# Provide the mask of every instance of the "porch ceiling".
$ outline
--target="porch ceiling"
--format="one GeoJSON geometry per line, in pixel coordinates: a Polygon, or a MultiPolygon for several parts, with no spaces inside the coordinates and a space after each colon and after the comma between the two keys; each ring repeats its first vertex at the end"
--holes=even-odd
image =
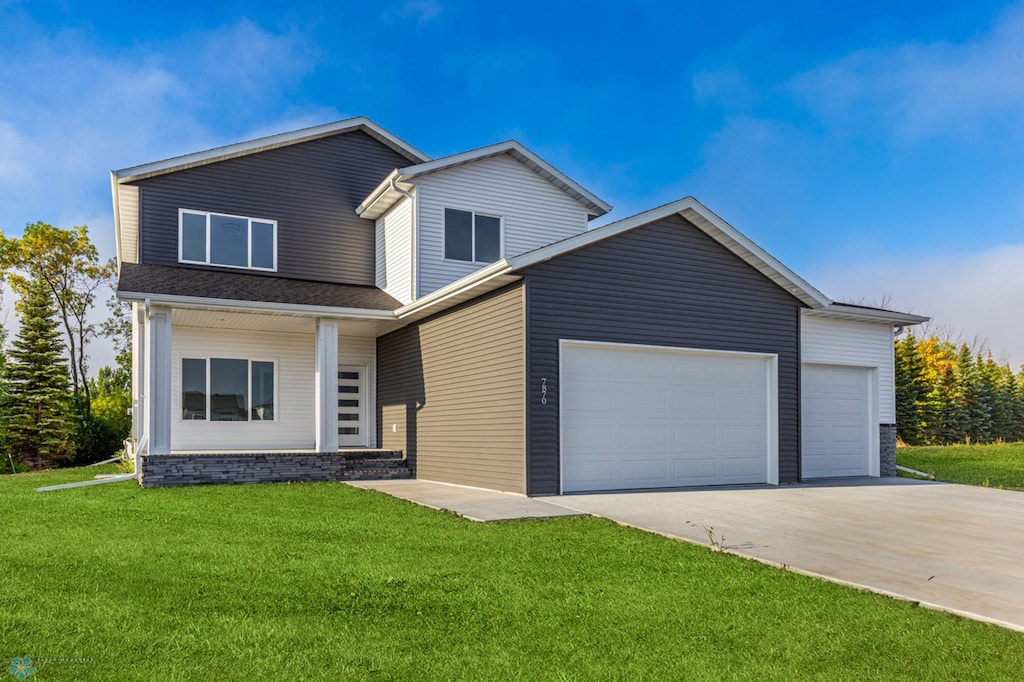
{"type": "MultiPolygon", "coordinates": [[[[173,326],[207,328],[233,330],[307,334],[312,335],[316,327],[316,318],[308,316],[294,315],[233,312],[192,308],[174,308],[172,316],[173,326]]],[[[377,337],[401,326],[398,322],[366,320],[336,320],[339,326],[339,335],[354,337],[377,337]]]]}

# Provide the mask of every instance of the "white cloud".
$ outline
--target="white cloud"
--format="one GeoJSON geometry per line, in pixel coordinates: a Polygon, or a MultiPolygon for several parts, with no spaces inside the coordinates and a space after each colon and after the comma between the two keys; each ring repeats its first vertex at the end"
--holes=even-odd
{"type": "Polygon", "coordinates": [[[915,141],[945,132],[972,134],[989,123],[1005,121],[1012,117],[1015,125],[1024,110],[1024,9],[1018,6],[1007,11],[989,32],[961,44],[944,43],[910,44],[889,48],[858,51],[797,76],[789,84],[790,92],[812,112],[828,124],[849,134],[871,136],[878,125],[897,139],[915,141]]]}
{"type": "Polygon", "coordinates": [[[42,151],[8,122],[0,121],[0,188],[13,188],[30,182],[34,176],[31,161],[42,151]]]}
{"type": "MultiPolygon", "coordinates": [[[[316,64],[308,41],[299,31],[270,32],[246,20],[228,25],[177,37],[161,45],[142,44],[120,53],[105,51],[71,32],[35,37],[30,30],[21,44],[0,43],[0,228],[9,235],[19,233],[24,224],[41,220],[65,227],[86,223],[103,259],[115,254],[108,171],[239,140],[238,129],[277,132],[330,119],[327,108],[302,109],[285,97],[316,64]]],[[[93,370],[114,361],[108,342],[100,340],[90,348],[93,370]]],[[[104,299],[96,308],[92,321],[99,322],[108,316],[104,299]]],[[[0,302],[0,319],[10,309],[14,298],[8,293],[0,302]]],[[[4,323],[12,339],[18,325],[13,314],[4,323]]]]}
{"type": "Polygon", "coordinates": [[[811,281],[833,299],[877,305],[886,298],[895,309],[933,317],[932,327],[945,328],[969,341],[977,336],[986,339],[994,355],[1016,367],[1024,363],[1024,317],[1020,313],[1024,292],[1024,244],[1006,244],[979,253],[922,260],[905,259],[856,265],[838,264],[825,266],[812,273],[811,281]]]}
{"type": "Polygon", "coordinates": [[[439,3],[434,0],[410,0],[403,5],[397,14],[402,18],[412,20],[418,24],[426,24],[431,22],[441,14],[442,9],[439,3]]]}
{"type": "Polygon", "coordinates": [[[717,70],[702,70],[693,74],[691,81],[696,102],[701,104],[713,102],[720,104],[730,110],[740,110],[745,109],[755,102],[758,98],[756,90],[744,75],[733,67],[717,70]]]}

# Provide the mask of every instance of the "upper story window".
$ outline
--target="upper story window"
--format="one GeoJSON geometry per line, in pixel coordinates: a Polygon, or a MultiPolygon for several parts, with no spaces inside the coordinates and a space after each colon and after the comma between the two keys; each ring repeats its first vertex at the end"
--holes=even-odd
{"type": "Polygon", "coordinates": [[[492,263],[502,258],[502,221],[500,217],[480,214],[475,212],[446,208],[444,230],[444,259],[481,263],[492,263]]]}
{"type": "Polygon", "coordinates": [[[277,242],[277,221],[180,209],[179,214],[179,262],[265,270],[276,270],[277,242]]]}

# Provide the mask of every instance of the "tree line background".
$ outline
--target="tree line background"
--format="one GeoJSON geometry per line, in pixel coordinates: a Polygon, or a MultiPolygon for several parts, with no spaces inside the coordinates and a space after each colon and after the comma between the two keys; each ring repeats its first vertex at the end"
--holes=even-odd
{"type": "Polygon", "coordinates": [[[9,238],[0,233],[0,272],[15,296],[14,310],[21,323],[14,339],[7,339],[7,331],[0,326],[0,443],[7,461],[0,463],[5,471],[85,464],[114,457],[129,434],[131,423],[131,327],[126,306],[111,298],[106,301],[110,317],[99,325],[88,322],[100,296],[110,292],[116,272],[114,261],[102,262],[85,226],[63,229],[41,222],[27,225],[21,237],[9,238]],[[101,336],[109,339],[116,351],[115,366],[102,368],[90,379],[88,344],[101,336]]]}
{"type": "Polygon", "coordinates": [[[895,342],[896,413],[899,438],[908,445],[945,445],[961,443],[1024,442],[1024,365],[1015,372],[1007,364],[997,362],[978,340],[972,344],[955,342],[935,334],[920,339],[909,331],[895,342]]]}

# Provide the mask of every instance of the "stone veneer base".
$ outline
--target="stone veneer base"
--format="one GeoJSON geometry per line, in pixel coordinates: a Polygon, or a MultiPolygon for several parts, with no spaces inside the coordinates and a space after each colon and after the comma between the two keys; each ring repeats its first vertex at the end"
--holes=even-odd
{"type": "Polygon", "coordinates": [[[414,477],[413,473],[399,451],[367,450],[367,451],[336,453],[275,453],[142,455],[140,485],[144,487],[177,486],[204,484],[371,480],[382,480],[414,477]]]}
{"type": "Polygon", "coordinates": [[[897,426],[894,424],[880,424],[879,429],[880,459],[880,477],[893,477],[897,475],[896,460],[897,426]]]}

